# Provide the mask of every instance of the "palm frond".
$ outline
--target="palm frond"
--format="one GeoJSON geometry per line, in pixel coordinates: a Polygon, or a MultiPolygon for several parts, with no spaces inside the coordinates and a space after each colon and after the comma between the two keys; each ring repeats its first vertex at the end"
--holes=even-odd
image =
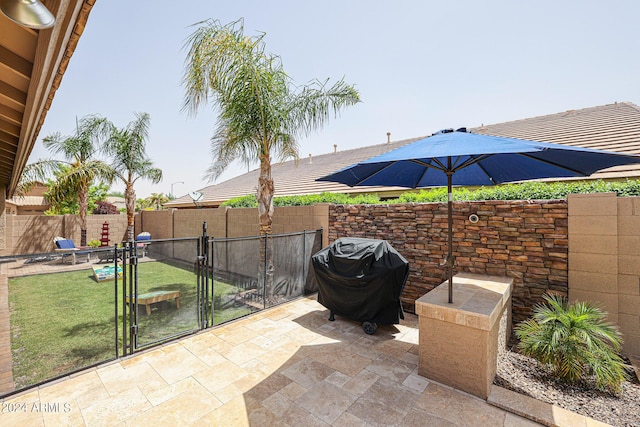
{"type": "Polygon", "coordinates": [[[595,375],[597,388],[614,392],[619,391],[621,382],[626,378],[623,361],[617,354],[622,344],[622,339],[618,329],[605,322],[606,314],[596,306],[587,302],[577,302],[571,305],[563,297],[544,295],[545,304],[537,304],[531,319],[520,323],[516,328],[516,335],[520,340],[519,347],[523,353],[554,367],[556,374],[567,381],[575,381],[589,373],[595,375]]]}

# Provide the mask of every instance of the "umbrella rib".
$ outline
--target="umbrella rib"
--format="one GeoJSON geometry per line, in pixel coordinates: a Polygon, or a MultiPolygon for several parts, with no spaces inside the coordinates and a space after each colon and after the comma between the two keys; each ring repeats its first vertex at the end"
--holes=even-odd
{"type": "Polygon", "coordinates": [[[526,153],[519,153],[524,157],[526,157],[536,161],[550,165],[579,175],[580,176],[588,176],[588,174],[586,174],[576,169],[571,168],[563,165],[558,164],[555,162],[550,161],[532,156],[530,154],[526,153]]]}
{"type": "MultiPolygon", "coordinates": [[[[392,165],[392,163],[389,163],[371,175],[365,177],[361,179],[352,184],[347,184],[351,187],[359,186],[361,183],[370,178],[385,170],[388,167],[392,165]]],[[[354,177],[356,177],[352,170],[351,173],[354,177]]],[[[359,164],[357,164],[353,166],[357,166],[359,164]]]]}
{"type": "Polygon", "coordinates": [[[494,154],[480,154],[482,155],[475,156],[471,156],[466,160],[458,166],[459,165],[454,165],[453,169],[453,173],[458,171],[481,161],[492,156],[494,154]]]}
{"type": "Polygon", "coordinates": [[[419,159],[411,159],[410,162],[418,164],[427,168],[435,169],[436,170],[444,171],[447,169],[446,168],[437,158],[433,158],[433,161],[438,164],[435,167],[433,164],[425,162],[419,159]]]}

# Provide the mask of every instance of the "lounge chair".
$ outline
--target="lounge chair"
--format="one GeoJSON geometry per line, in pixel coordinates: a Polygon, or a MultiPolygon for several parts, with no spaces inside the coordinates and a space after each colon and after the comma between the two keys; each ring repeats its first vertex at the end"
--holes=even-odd
{"type": "Polygon", "coordinates": [[[148,232],[142,232],[136,236],[136,240],[137,250],[141,252],[141,256],[147,256],[148,252],[148,246],[150,243],[151,238],[151,234],[148,232]]]}
{"type": "Polygon", "coordinates": [[[60,237],[55,237],[54,240],[56,247],[55,251],[62,253],[61,262],[64,262],[65,260],[70,258],[72,261],[72,265],[76,264],[78,256],[86,256],[87,263],[90,259],[90,255],[91,251],[87,250],[89,247],[76,247],[73,240],[60,237]]]}

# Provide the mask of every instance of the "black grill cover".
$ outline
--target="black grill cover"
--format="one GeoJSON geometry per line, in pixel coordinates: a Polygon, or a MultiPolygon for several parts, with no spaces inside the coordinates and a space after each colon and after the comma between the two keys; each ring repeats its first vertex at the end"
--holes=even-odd
{"type": "Polygon", "coordinates": [[[408,262],[387,241],[361,238],[341,238],[313,255],[312,260],[318,284],[318,302],[334,313],[361,322],[367,321],[384,324],[398,324],[400,318],[404,319],[400,298],[409,272],[408,262]]]}

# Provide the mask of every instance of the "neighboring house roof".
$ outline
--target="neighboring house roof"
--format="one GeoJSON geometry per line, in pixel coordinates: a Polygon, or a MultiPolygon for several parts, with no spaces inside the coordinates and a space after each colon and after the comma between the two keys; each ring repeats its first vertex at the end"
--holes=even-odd
{"type": "MultiPolygon", "coordinates": [[[[631,102],[620,102],[612,104],[575,110],[569,110],[561,113],[478,127],[471,130],[475,133],[502,136],[568,145],[633,154],[640,154],[640,108],[631,102]]],[[[636,177],[640,176],[640,165],[626,165],[607,169],[592,175],[593,178],[609,179],[614,178],[636,177]]]]}
{"type": "Polygon", "coordinates": [[[0,186],[6,186],[7,197],[11,197],[14,192],[59,85],[85,26],[95,0],[78,0],[60,1],[44,0],[43,2],[56,18],[56,23],[51,29],[35,30],[20,26],[0,13],[0,186]]]}
{"type": "MultiPolygon", "coordinates": [[[[640,109],[632,103],[625,102],[569,111],[561,113],[472,128],[470,132],[594,148],[636,154],[640,154],[640,109]]],[[[316,178],[323,176],[347,166],[413,142],[424,137],[410,139],[364,147],[300,159],[297,166],[295,161],[289,161],[272,165],[272,174],[275,184],[275,196],[310,194],[325,192],[362,193],[407,191],[396,187],[352,187],[332,182],[315,182],[316,178]]],[[[198,206],[216,206],[231,198],[256,193],[257,184],[260,171],[258,169],[217,184],[199,190],[203,195],[202,200],[198,201],[198,206]]],[[[611,168],[593,175],[594,178],[619,178],[640,176],[640,166],[633,165],[611,168]]],[[[195,207],[192,199],[187,195],[166,203],[164,207],[187,208],[195,207]]]]}
{"type": "Polygon", "coordinates": [[[124,197],[111,196],[107,196],[109,197],[106,197],[105,201],[114,205],[119,209],[127,208],[126,207],[126,202],[124,197]]]}
{"type": "Polygon", "coordinates": [[[10,204],[19,207],[23,208],[30,207],[44,207],[48,208],[50,204],[48,204],[43,196],[16,196],[11,199],[7,199],[5,203],[8,205],[10,204]]]}
{"type": "Polygon", "coordinates": [[[23,195],[15,195],[11,198],[5,201],[7,207],[13,206],[17,209],[13,209],[13,213],[21,213],[34,211],[43,212],[50,208],[48,203],[43,195],[48,190],[48,186],[40,182],[37,182],[30,191],[23,195]]]}

